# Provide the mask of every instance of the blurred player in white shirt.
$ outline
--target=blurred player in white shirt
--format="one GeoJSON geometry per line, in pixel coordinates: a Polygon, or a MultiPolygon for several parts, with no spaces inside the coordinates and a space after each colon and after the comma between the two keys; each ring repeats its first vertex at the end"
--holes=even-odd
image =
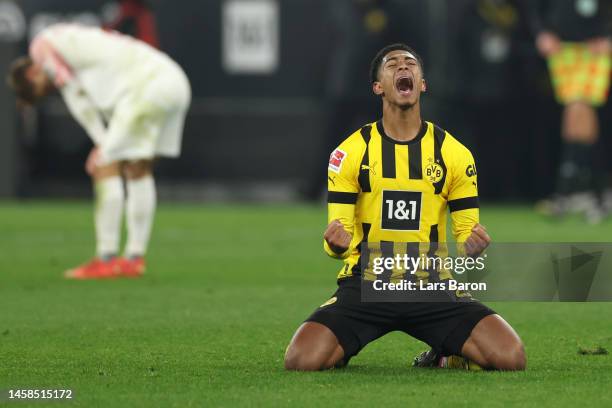
{"type": "Polygon", "coordinates": [[[84,166],[93,180],[96,201],[95,220],[97,255],[92,261],[66,272],[66,277],[78,279],[94,279],[124,276],[137,277],[144,272],[145,264],[144,259],[151,231],[156,204],[156,194],[153,176],[153,161],[155,157],[179,157],[183,127],[191,96],[189,81],[179,65],[163,53],[136,39],[97,28],[68,24],[58,24],[45,29],[33,39],[28,57],[22,57],[14,63],[9,76],[9,81],[21,103],[33,105],[56,88],[60,91],[73,117],[81,124],[95,144],[84,166]],[[123,258],[119,256],[121,223],[125,206],[128,236],[123,258]]]}

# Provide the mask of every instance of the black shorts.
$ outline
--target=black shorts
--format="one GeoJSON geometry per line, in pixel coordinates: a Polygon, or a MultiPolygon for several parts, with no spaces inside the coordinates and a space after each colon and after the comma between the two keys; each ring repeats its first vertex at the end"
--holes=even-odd
{"type": "Polygon", "coordinates": [[[372,341],[392,331],[402,331],[424,342],[443,355],[459,355],[465,342],[478,322],[485,317],[496,313],[476,300],[463,298],[453,302],[403,302],[399,303],[383,302],[361,302],[360,278],[355,277],[339,281],[339,287],[330,300],[318,308],[306,321],[320,323],[329,328],[336,336],[345,353],[344,361],[346,362],[372,341]]]}

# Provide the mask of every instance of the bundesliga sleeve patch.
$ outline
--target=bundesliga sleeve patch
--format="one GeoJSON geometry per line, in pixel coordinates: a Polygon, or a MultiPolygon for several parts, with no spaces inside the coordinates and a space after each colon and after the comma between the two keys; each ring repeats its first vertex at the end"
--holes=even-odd
{"type": "Polygon", "coordinates": [[[347,153],[339,149],[335,149],[330,156],[329,164],[328,169],[334,172],[339,173],[340,173],[341,168],[343,161],[347,156],[347,153]]]}

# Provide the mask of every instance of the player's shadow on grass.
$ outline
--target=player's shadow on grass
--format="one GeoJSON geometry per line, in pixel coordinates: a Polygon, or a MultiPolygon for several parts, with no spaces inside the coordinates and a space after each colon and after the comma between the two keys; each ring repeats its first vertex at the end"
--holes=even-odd
{"type": "Polygon", "coordinates": [[[445,376],[470,375],[479,375],[493,373],[500,373],[500,371],[481,371],[475,372],[473,371],[454,369],[420,368],[414,367],[406,363],[398,362],[397,364],[389,365],[352,364],[344,368],[324,371],[320,371],[320,373],[330,373],[336,375],[340,375],[344,374],[353,376],[358,375],[371,376],[374,378],[406,376],[423,377],[435,375],[436,376],[447,375],[445,376]]]}

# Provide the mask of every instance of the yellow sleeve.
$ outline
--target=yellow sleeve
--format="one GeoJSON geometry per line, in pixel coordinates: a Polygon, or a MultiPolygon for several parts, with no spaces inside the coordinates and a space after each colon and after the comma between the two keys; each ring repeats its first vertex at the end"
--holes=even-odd
{"type": "MultiPolygon", "coordinates": [[[[331,153],[328,168],[328,224],[332,221],[338,219],[343,225],[346,231],[350,233],[355,239],[355,205],[357,201],[360,189],[358,181],[359,169],[362,151],[360,142],[361,136],[358,138],[350,137],[331,153]]],[[[324,249],[327,254],[332,257],[342,259],[348,257],[354,248],[354,242],[352,242],[349,248],[342,254],[335,253],[329,246],[324,239],[324,249]]]]}
{"type": "Polygon", "coordinates": [[[448,204],[451,215],[452,231],[454,237],[457,242],[465,242],[471,233],[471,229],[479,222],[479,207],[477,181],[477,173],[475,163],[472,155],[470,151],[462,145],[457,142],[457,146],[452,163],[452,176],[449,188],[448,204]]]}

